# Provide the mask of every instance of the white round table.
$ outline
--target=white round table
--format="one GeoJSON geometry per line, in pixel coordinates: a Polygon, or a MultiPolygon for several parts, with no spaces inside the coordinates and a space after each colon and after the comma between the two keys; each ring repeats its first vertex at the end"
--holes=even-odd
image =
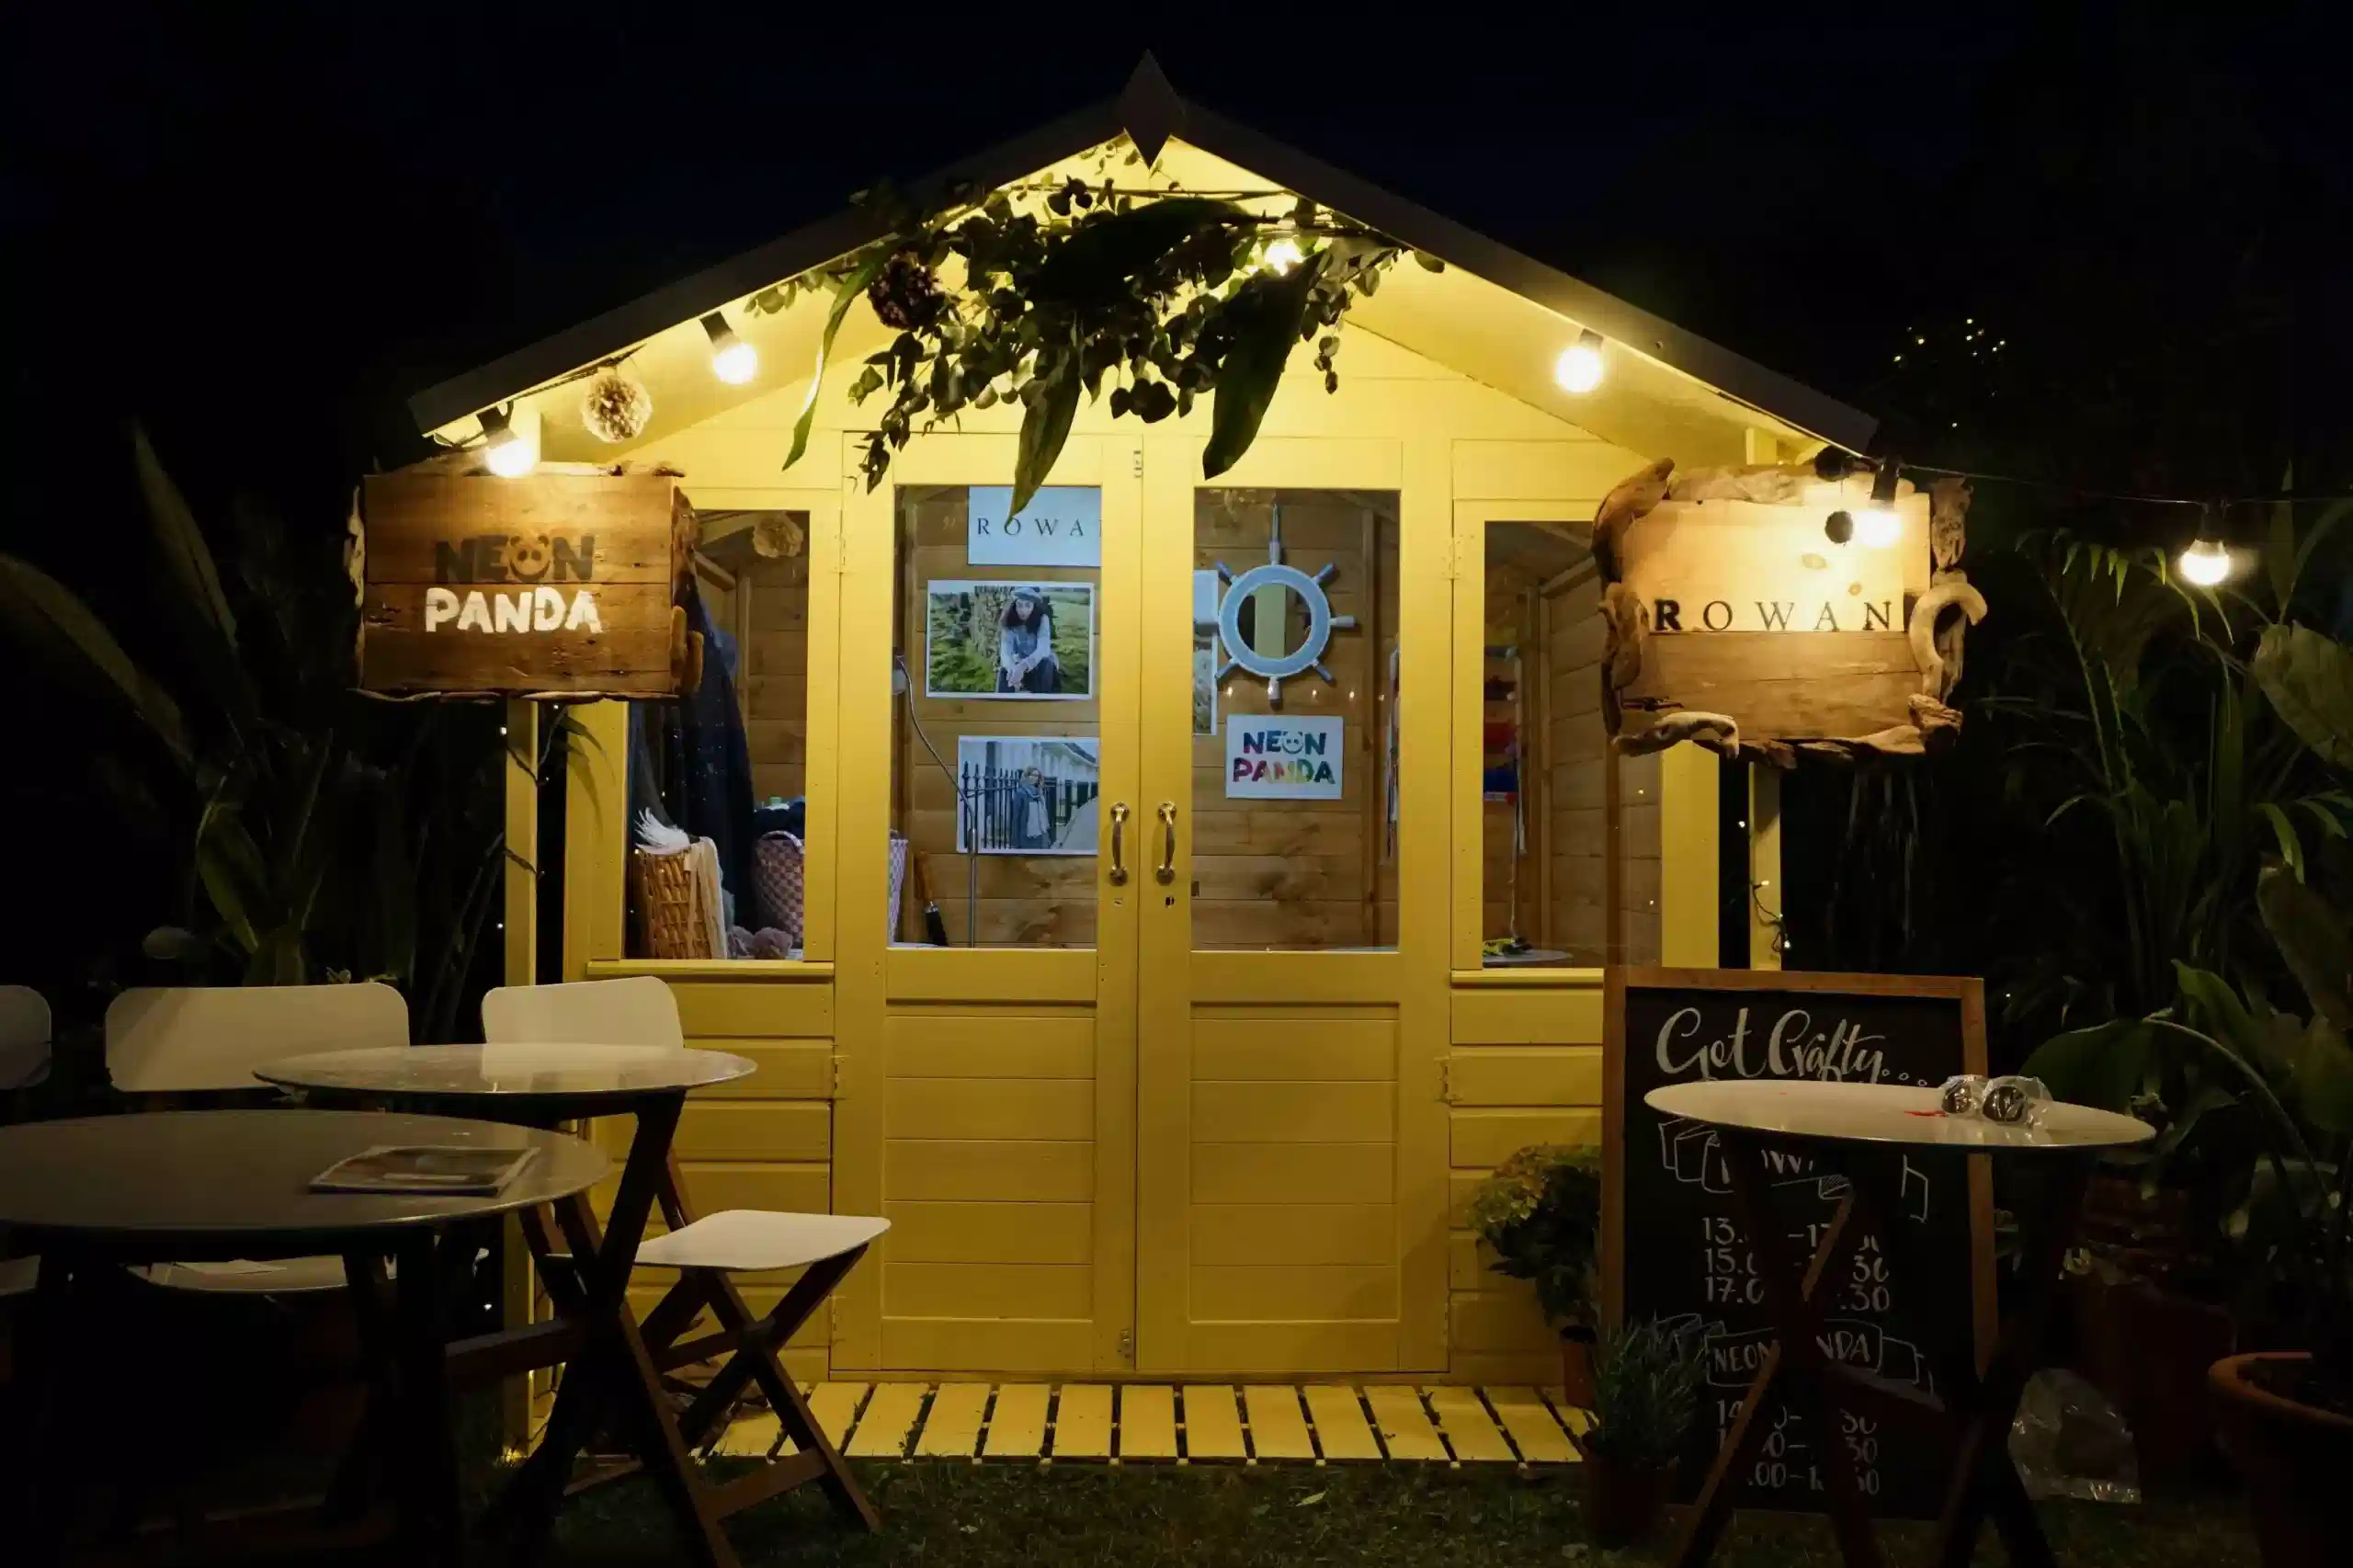
{"type": "MultiPolygon", "coordinates": [[[[2039,1348],[2096,1155],[2151,1140],[2155,1129],[2131,1117],[2066,1102],[2045,1102],[2033,1126],[1944,1114],[1937,1088],[1776,1079],[1701,1080],[1662,1086],[1643,1096],[1650,1108],[1714,1128],[1748,1240],[1779,1320],[1776,1338],[1726,1435],[1681,1532],[1672,1562],[1686,1568],[1709,1561],[1729,1519],[1736,1478],[1753,1463],[1768,1433],[1761,1415],[1778,1392],[1834,1433],[1843,1413],[1901,1421],[1922,1440],[1951,1443],[1957,1450],[1928,1562],[1966,1565],[1982,1523],[1990,1517],[2018,1568],[2043,1568],[2054,1560],[2007,1450],[2007,1434],[2039,1348]],[[1881,1234],[1892,1256],[1905,1227],[1883,1220],[1901,1210],[1901,1151],[1912,1147],[2028,1160],[2043,1184],[2039,1202],[2020,1206],[2020,1292],[1985,1369],[1951,1369],[1943,1400],[1838,1363],[1820,1345],[1824,1312],[1869,1231],[1881,1234]],[[1773,1210],[1774,1158],[1794,1152],[1846,1176],[1838,1209],[1810,1259],[1790,1250],[1773,1210]]],[[[1881,1563],[1856,1474],[1835,1462],[1824,1467],[1827,1512],[1848,1568],[1881,1563]]]]}
{"type": "Polygon", "coordinates": [[[324,1099],[355,1096],[374,1100],[463,1102],[470,1113],[530,1123],[610,1112],[637,1101],[661,1099],[751,1075],[757,1065],[744,1058],[714,1051],[619,1044],[527,1044],[369,1048],[304,1054],[268,1062],[256,1069],[256,1078],[324,1099]]]}

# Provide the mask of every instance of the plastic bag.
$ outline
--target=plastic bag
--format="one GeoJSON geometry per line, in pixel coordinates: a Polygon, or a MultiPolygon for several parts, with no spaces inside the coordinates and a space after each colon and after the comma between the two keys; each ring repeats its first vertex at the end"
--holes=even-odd
{"type": "Polygon", "coordinates": [[[2055,1496],[2108,1503],[2136,1504],[2142,1500],[2132,1436],[2122,1415],[2091,1383],[2072,1371],[2047,1368],[2029,1378],[2009,1436],[2010,1453],[2030,1498],[2039,1501],[2055,1496]]]}

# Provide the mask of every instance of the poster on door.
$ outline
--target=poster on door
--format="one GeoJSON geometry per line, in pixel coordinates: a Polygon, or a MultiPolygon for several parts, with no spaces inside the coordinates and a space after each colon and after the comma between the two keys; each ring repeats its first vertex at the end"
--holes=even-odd
{"type": "Polygon", "coordinates": [[[1343,786],[1344,719],[1231,714],[1226,718],[1225,794],[1230,799],[1340,799],[1343,786]]]}
{"type": "Polygon", "coordinates": [[[968,561],[974,565],[1100,567],[1101,490],[1091,486],[1044,486],[1018,514],[1011,511],[1012,487],[975,485],[968,489],[968,561]]]}

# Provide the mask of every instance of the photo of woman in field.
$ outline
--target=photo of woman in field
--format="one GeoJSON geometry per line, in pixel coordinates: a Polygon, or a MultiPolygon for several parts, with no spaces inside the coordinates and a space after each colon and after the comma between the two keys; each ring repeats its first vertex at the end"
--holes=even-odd
{"type": "Polygon", "coordinates": [[[1092,697],[1093,585],[1085,583],[1025,583],[976,580],[933,580],[926,585],[926,696],[934,699],[1082,699],[1092,697]]]}

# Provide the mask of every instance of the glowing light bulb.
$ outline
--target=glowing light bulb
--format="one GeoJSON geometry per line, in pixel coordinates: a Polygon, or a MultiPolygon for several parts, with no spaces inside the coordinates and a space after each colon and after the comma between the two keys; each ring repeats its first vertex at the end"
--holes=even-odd
{"type": "Polygon", "coordinates": [[[1900,541],[1902,531],[1901,518],[1893,509],[1868,507],[1853,513],[1857,541],[1868,548],[1885,549],[1893,547],[1900,541]]]}
{"type": "Polygon", "coordinates": [[[478,415],[484,438],[483,450],[485,464],[494,475],[513,479],[526,476],[535,469],[539,455],[536,443],[514,428],[509,415],[504,409],[485,409],[478,415]]]}
{"type": "Polygon", "coordinates": [[[1577,342],[1560,355],[1555,367],[1555,380],[1563,390],[1574,394],[1583,394],[1595,390],[1604,379],[1605,366],[1601,351],[1603,341],[1597,333],[1588,329],[1582,333],[1577,342]]]}
{"type": "Polygon", "coordinates": [[[1881,461],[1876,472],[1869,504],[1853,514],[1856,541],[1868,548],[1885,549],[1893,547],[1902,540],[1902,521],[1895,508],[1901,464],[1891,455],[1881,461]]]}
{"type": "Polygon", "coordinates": [[[2226,546],[2215,540],[2200,538],[2183,551],[2177,560],[2177,567],[2184,579],[2196,585],[2211,587],[2220,585],[2231,575],[2233,569],[2231,553],[2226,546]]]}
{"type": "Polygon", "coordinates": [[[714,374],[722,381],[732,385],[745,384],[757,375],[759,356],[754,347],[740,338],[727,323],[722,312],[714,311],[700,318],[712,349],[711,364],[714,374]]]}
{"type": "Polygon", "coordinates": [[[1304,259],[1304,251],[1296,240],[1286,237],[1274,240],[1266,246],[1263,256],[1264,267],[1279,276],[1286,274],[1304,259]]]}

